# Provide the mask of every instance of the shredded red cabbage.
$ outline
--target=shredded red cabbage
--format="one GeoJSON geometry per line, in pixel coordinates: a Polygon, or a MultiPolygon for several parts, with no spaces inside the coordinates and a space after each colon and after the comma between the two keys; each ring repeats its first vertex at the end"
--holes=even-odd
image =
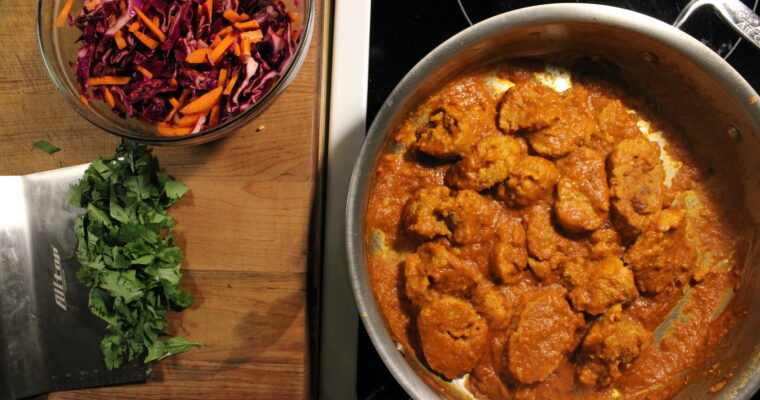
{"type": "Polygon", "coordinates": [[[254,9],[247,10],[239,9],[238,0],[105,0],[84,1],[82,11],[70,22],[82,31],[80,38],[82,45],[77,54],[74,70],[83,98],[105,99],[105,90],[110,91],[115,101],[114,111],[121,115],[141,119],[149,123],[171,125],[182,117],[171,103],[182,98],[183,91],[190,90],[186,104],[219,86],[220,70],[227,69],[226,85],[237,75],[236,81],[229,94],[220,98],[217,122],[208,109],[186,133],[196,133],[215,123],[223,122],[255,105],[279,77],[293,56],[299,35],[292,26],[296,15],[287,11],[284,4],[278,0],[258,0],[254,9]],[[222,40],[218,33],[231,26],[234,43],[213,63],[209,56],[206,63],[187,63],[187,56],[197,50],[214,46],[222,40]],[[244,13],[257,22],[260,27],[240,29],[222,15],[229,9],[240,15],[244,13]],[[249,56],[240,51],[242,32],[259,29],[264,39],[251,44],[249,56]],[[89,85],[90,78],[111,77],[130,77],[127,85],[89,85]],[[150,19],[158,18],[158,27],[165,37],[163,41],[138,17],[138,9],[150,19]],[[154,48],[140,38],[141,34],[154,41],[154,48]],[[211,24],[206,6],[213,3],[211,24]],[[119,49],[116,35],[123,39],[123,48],[119,49]],[[133,33],[136,22],[140,22],[137,33],[133,33]],[[138,69],[147,71],[150,77],[138,69]]]}

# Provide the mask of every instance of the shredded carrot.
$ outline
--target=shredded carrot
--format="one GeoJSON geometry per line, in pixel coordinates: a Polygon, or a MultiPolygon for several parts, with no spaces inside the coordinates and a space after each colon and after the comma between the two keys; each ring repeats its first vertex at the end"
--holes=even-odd
{"type": "Polygon", "coordinates": [[[220,97],[222,93],[222,87],[217,87],[199,97],[182,108],[180,112],[186,115],[198,113],[210,110],[217,102],[220,97]]]}
{"type": "Polygon", "coordinates": [[[236,75],[231,78],[224,90],[223,94],[226,95],[230,95],[236,82],[238,78],[238,76],[236,75]]]}
{"type": "Polygon", "coordinates": [[[114,39],[116,43],[118,49],[120,50],[124,49],[127,45],[127,43],[121,30],[117,31],[116,31],[114,35],[114,39]]]}
{"type": "Polygon", "coordinates": [[[132,33],[138,31],[141,27],[141,23],[138,21],[135,22],[129,25],[128,31],[132,33]]]}
{"type": "Polygon", "coordinates": [[[153,74],[142,66],[137,65],[136,67],[135,65],[135,69],[141,73],[146,77],[149,79],[151,79],[153,78],[153,74]]]}
{"type": "Polygon", "coordinates": [[[178,87],[178,83],[176,79],[175,78],[171,78],[169,82],[169,85],[174,88],[178,87]]]}
{"type": "Polygon", "coordinates": [[[208,126],[210,127],[215,126],[218,124],[220,115],[221,108],[221,104],[217,104],[212,107],[210,114],[210,117],[208,126]]]}
{"type": "Polygon", "coordinates": [[[229,9],[228,9],[224,11],[223,16],[224,18],[233,23],[238,22],[240,18],[239,14],[233,10],[229,9]]]}
{"type": "Polygon", "coordinates": [[[85,106],[89,106],[89,101],[84,95],[80,95],[79,98],[79,99],[85,106]]]}
{"type": "Polygon", "coordinates": [[[165,34],[161,31],[157,24],[145,15],[138,7],[134,6],[134,9],[140,19],[147,28],[152,31],[161,42],[165,42],[166,38],[165,34]]]}
{"type": "Polygon", "coordinates": [[[171,125],[159,123],[155,126],[157,126],[157,131],[160,135],[165,136],[181,136],[189,134],[193,131],[191,127],[176,127],[171,125]]]}
{"type": "Polygon", "coordinates": [[[206,3],[209,20],[209,24],[210,23],[212,22],[213,8],[214,0],[207,0],[206,3]]]}
{"type": "Polygon", "coordinates": [[[251,21],[241,22],[235,23],[234,26],[241,31],[253,29],[258,29],[260,26],[257,20],[249,20],[251,21]]]}
{"type": "Polygon", "coordinates": [[[221,42],[223,39],[223,37],[217,35],[214,40],[210,45],[209,47],[212,49],[216,48],[221,42]]]}
{"type": "Polygon", "coordinates": [[[203,113],[200,113],[196,114],[191,114],[185,115],[178,120],[175,125],[179,127],[194,127],[198,121],[203,115],[203,113]]]}
{"type": "Polygon", "coordinates": [[[112,76],[104,76],[100,77],[90,77],[88,80],[88,86],[109,85],[125,85],[129,83],[131,77],[112,76]]]}
{"type": "Polygon", "coordinates": [[[172,97],[167,101],[175,108],[179,108],[180,107],[180,103],[179,102],[176,98],[172,97]]]}
{"type": "Polygon", "coordinates": [[[119,3],[119,7],[122,12],[126,11],[126,5],[124,1],[120,1],[119,3]]]}
{"type": "Polygon", "coordinates": [[[157,26],[161,25],[160,24],[160,20],[159,16],[155,15],[154,17],[153,15],[152,22],[157,26]]]}
{"type": "Polygon", "coordinates": [[[233,30],[232,26],[228,26],[217,33],[217,37],[222,37],[227,35],[233,31],[233,30]]]}
{"type": "Polygon", "coordinates": [[[242,39],[241,42],[242,42],[241,47],[243,56],[250,56],[251,54],[251,41],[247,39],[242,39]]]}
{"type": "Polygon", "coordinates": [[[234,45],[234,53],[237,57],[241,57],[241,49],[239,43],[236,42],[234,45]]]}
{"type": "Polygon", "coordinates": [[[150,37],[138,31],[134,31],[133,35],[144,44],[151,49],[155,49],[159,44],[160,43],[150,37]]]}
{"type": "Polygon", "coordinates": [[[179,101],[183,106],[192,92],[192,91],[193,90],[185,88],[187,89],[183,89],[183,91],[180,96],[179,101]]]}
{"type": "Polygon", "coordinates": [[[115,106],[115,100],[113,95],[109,89],[107,88],[103,88],[103,92],[105,100],[109,108],[113,109],[115,106]]]}
{"type": "Polygon", "coordinates": [[[287,11],[287,14],[291,22],[297,22],[299,19],[299,15],[295,12],[291,11],[287,11]]]}
{"type": "Polygon", "coordinates": [[[116,21],[116,16],[112,14],[107,20],[109,26],[114,24],[116,21]]]}
{"type": "Polygon", "coordinates": [[[285,30],[283,29],[285,28],[281,28],[276,31],[276,32],[278,36],[282,36],[285,30]]]}
{"type": "MultiPolygon", "coordinates": [[[[184,105],[188,98],[191,93],[191,89],[185,88],[181,94],[179,100],[175,100],[177,104],[172,103],[173,108],[164,120],[164,121],[168,121],[172,119],[178,110],[184,105]]],[[[169,101],[171,102],[171,98],[169,101]]]]}
{"type": "Polygon", "coordinates": [[[235,22],[242,22],[246,21],[250,19],[250,17],[248,14],[244,13],[242,14],[240,14],[238,20],[235,22]]]}
{"type": "Polygon", "coordinates": [[[293,29],[291,32],[291,38],[290,36],[291,41],[296,41],[298,38],[300,34],[300,30],[298,29],[293,29]]]}
{"type": "Polygon", "coordinates": [[[263,34],[260,30],[256,30],[254,31],[250,31],[244,32],[241,34],[241,38],[250,40],[252,43],[256,43],[262,41],[263,39],[263,34]]]}
{"type": "Polygon", "coordinates": [[[217,60],[222,57],[222,56],[227,50],[236,40],[237,36],[232,34],[225,37],[214,50],[210,53],[209,57],[213,65],[217,60]]]}
{"type": "Polygon", "coordinates": [[[63,6],[60,13],[56,19],[54,23],[54,27],[60,27],[64,25],[68,18],[69,14],[75,0],[67,0],[63,6]]]}
{"type": "Polygon", "coordinates": [[[225,85],[227,76],[228,76],[228,70],[224,68],[219,71],[218,82],[218,86],[222,87],[225,85]]]}
{"type": "Polygon", "coordinates": [[[199,63],[203,63],[208,61],[207,57],[212,50],[211,48],[203,48],[196,50],[189,54],[186,58],[186,62],[195,64],[199,63]]]}

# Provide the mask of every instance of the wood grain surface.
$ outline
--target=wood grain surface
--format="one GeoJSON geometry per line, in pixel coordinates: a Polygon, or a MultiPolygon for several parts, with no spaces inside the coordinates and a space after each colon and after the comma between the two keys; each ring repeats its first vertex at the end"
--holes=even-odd
{"type": "MultiPolygon", "coordinates": [[[[308,56],[294,82],[261,116],[225,139],[199,146],[155,148],[163,169],[186,183],[192,191],[169,211],[179,221],[176,230],[179,245],[186,251],[183,286],[195,294],[197,300],[188,310],[171,316],[171,332],[205,345],[159,363],[147,384],[54,393],[42,398],[57,399],[301,399],[309,396],[310,362],[307,299],[307,277],[311,262],[310,233],[318,223],[318,164],[322,141],[322,77],[324,1],[317,1],[316,24],[308,56]]],[[[88,162],[98,156],[112,154],[119,140],[89,124],[67,105],[54,88],[43,65],[36,41],[36,0],[3,0],[0,6],[0,53],[4,54],[0,72],[0,175],[26,174],[55,168],[59,161],[64,167],[88,162]],[[63,149],[51,156],[31,146],[37,140],[45,140],[63,149]]]]}

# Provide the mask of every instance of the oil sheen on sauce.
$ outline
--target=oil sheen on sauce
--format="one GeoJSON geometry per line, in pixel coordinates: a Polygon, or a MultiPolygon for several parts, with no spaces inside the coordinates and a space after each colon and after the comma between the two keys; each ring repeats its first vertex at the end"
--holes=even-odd
{"type": "Polygon", "coordinates": [[[561,69],[536,61],[515,61],[469,72],[442,87],[418,106],[396,130],[374,170],[366,220],[367,261],[375,297],[392,335],[407,356],[420,358],[439,381],[454,381],[476,399],[543,399],[670,398],[690,379],[701,362],[712,354],[738,314],[725,304],[738,285],[739,246],[745,227],[731,198],[741,198],[730,171],[712,167],[691,152],[681,130],[588,61],[561,69]]]}

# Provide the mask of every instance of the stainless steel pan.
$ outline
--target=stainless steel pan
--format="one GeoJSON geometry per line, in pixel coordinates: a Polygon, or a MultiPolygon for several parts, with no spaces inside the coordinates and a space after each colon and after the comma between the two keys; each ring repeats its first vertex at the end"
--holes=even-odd
{"type": "MultiPolygon", "coordinates": [[[[394,376],[412,397],[418,399],[460,397],[455,388],[431,374],[411,355],[406,356],[397,349],[378,310],[367,272],[364,236],[364,218],[372,172],[383,146],[389,139],[393,129],[413,108],[445,82],[471,67],[504,59],[526,57],[540,57],[558,53],[576,53],[600,57],[617,65],[629,84],[656,102],[664,115],[671,117],[685,129],[696,151],[710,154],[716,141],[732,141],[730,156],[739,164],[747,196],[736,201],[746,203],[752,223],[760,229],[760,152],[760,101],[756,92],[728,63],[694,38],[674,27],[638,13],[606,6],[583,4],[556,4],[525,8],[493,17],[462,31],[432,51],[407,74],[390,95],[374,120],[355,167],[349,192],[347,215],[347,251],[354,294],[365,326],[380,355],[394,376]]],[[[724,339],[726,345],[705,367],[719,362],[718,373],[694,379],[676,398],[749,399],[760,385],[760,258],[755,257],[760,235],[756,235],[743,268],[742,287],[734,300],[749,312],[724,339]],[[733,377],[718,393],[709,393],[708,388],[723,380],[723,374],[737,364],[733,377]]],[[[694,0],[675,24],[680,26],[695,8],[710,5],[744,37],[760,48],[760,24],[756,15],[738,1],[716,1],[694,0]]]]}

